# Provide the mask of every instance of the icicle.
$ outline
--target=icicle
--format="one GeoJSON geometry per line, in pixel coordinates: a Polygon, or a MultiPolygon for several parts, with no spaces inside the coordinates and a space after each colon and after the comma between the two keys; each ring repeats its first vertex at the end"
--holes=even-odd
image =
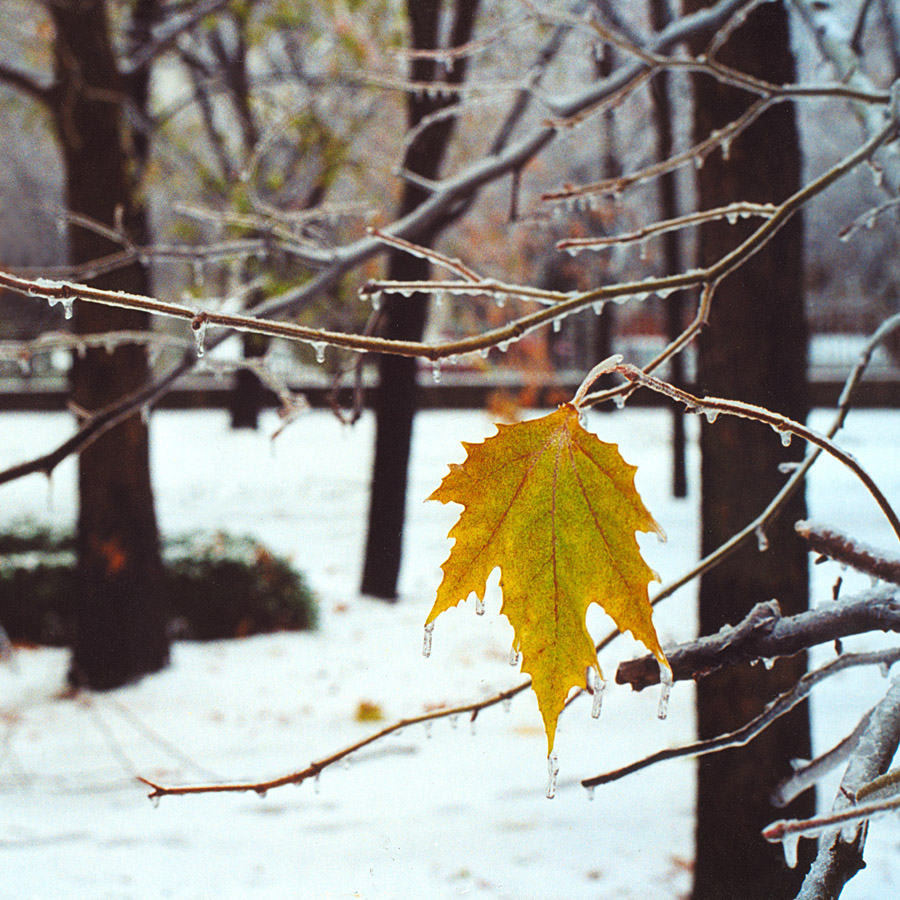
{"type": "Polygon", "coordinates": [[[498,343],[498,348],[501,353],[506,353],[509,348],[511,341],[505,340],[498,343]]]}
{"type": "Polygon", "coordinates": [[[432,728],[433,724],[432,720],[426,720],[423,724],[426,739],[430,741],[432,734],[432,728]]]}
{"type": "Polygon", "coordinates": [[[767,551],[769,547],[769,542],[763,526],[759,525],[755,530],[755,534],[757,541],[758,552],[762,553],[767,551]]]}
{"type": "Polygon", "coordinates": [[[485,347],[478,351],[479,356],[483,359],[487,359],[491,348],[485,347]]]}
{"type": "Polygon", "coordinates": [[[196,317],[192,323],[196,348],[197,358],[202,358],[205,353],[205,349],[204,345],[207,326],[207,319],[200,317],[196,317]]]}
{"type": "Polygon", "coordinates": [[[620,410],[625,407],[626,399],[623,394],[618,394],[613,397],[613,401],[616,407],[620,410]]]}
{"type": "Polygon", "coordinates": [[[458,718],[459,718],[458,714],[453,714],[448,717],[452,730],[457,730],[458,726],[458,718]]]}
{"type": "Polygon", "coordinates": [[[661,287],[656,289],[655,294],[662,300],[667,299],[677,288],[671,287],[661,287]]]}
{"type": "Polygon", "coordinates": [[[149,799],[154,809],[158,808],[160,803],[160,795],[156,794],[152,794],[149,799]]]}
{"type": "Polygon", "coordinates": [[[799,834],[793,833],[791,834],[785,834],[782,839],[782,844],[786,863],[789,868],[795,868],[797,864],[797,857],[799,838],[799,834]]]}
{"type": "Polygon", "coordinates": [[[657,715],[660,720],[667,719],[669,701],[672,685],[673,687],[673,675],[671,669],[667,666],[660,665],[660,683],[661,687],[657,715]]]}
{"type": "Polygon", "coordinates": [[[734,212],[730,212],[725,214],[726,221],[731,225],[735,225],[738,220],[738,214],[734,212]]]}
{"type": "Polygon", "coordinates": [[[325,352],[326,344],[323,342],[313,342],[312,345],[315,355],[315,359],[318,364],[323,364],[325,360],[325,352]]]}
{"type": "Polygon", "coordinates": [[[434,628],[434,622],[424,625],[423,656],[427,658],[430,656],[432,647],[432,640],[434,628]]]}
{"type": "Polygon", "coordinates": [[[791,443],[792,435],[790,431],[785,430],[772,426],[776,432],[780,436],[781,442],[784,447],[788,447],[791,443]]]}
{"type": "Polygon", "coordinates": [[[593,801],[595,794],[595,785],[590,785],[586,787],[587,797],[589,801],[593,801]]]}
{"type": "Polygon", "coordinates": [[[518,649],[514,645],[511,649],[509,659],[509,665],[512,667],[516,667],[520,664],[521,655],[518,649]]]}
{"type": "Polygon", "coordinates": [[[694,158],[694,165],[696,170],[702,169],[704,162],[704,157],[698,153],[694,158]]]}
{"type": "Polygon", "coordinates": [[[432,360],[431,369],[432,380],[435,385],[441,382],[441,361],[438,359],[432,360]]]}
{"type": "Polygon", "coordinates": [[[378,311],[381,309],[382,301],[382,291],[374,291],[370,296],[370,300],[373,311],[378,311]]]}
{"type": "Polygon", "coordinates": [[[477,723],[476,725],[477,719],[472,717],[470,720],[470,734],[475,737],[477,733],[477,723]]]}
{"type": "Polygon", "coordinates": [[[639,259],[642,261],[646,261],[648,253],[648,246],[646,241],[641,241],[639,244],[639,259]]]}
{"type": "Polygon", "coordinates": [[[265,799],[267,795],[267,789],[263,788],[259,788],[255,790],[257,796],[261,799],[265,799]]]}
{"type": "Polygon", "coordinates": [[[69,297],[65,297],[60,300],[63,307],[64,313],[64,318],[67,320],[71,320],[74,312],[74,298],[69,297]]]}
{"type": "Polygon", "coordinates": [[[149,404],[143,404],[140,409],[140,416],[142,424],[145,426],[149,425],[150,420],[151,410],[149,404]]]}
{"type": "Polygon", "coordinates": [[[606,301],[595,301],[592,305],[592,307],[594,314],[599,316],[602,312],[606,301]]]}
{"type": "Polygon", "coordinates": [[[484,615],[485,611],[485,606],[483,598],[479,597],[476,597],[476,605],[475,610],[476,614],[480,616],[484,615]]]}
{"type": "Polygon", "coordinates": [[[603,696],[605,689],[605,682],[597,671],[592,669],[593,675],[593,692],[591,713],[592,718],[599,718],[601,712],[603,696]]]}
{"type": "Polygon", "coordinates": [[[559,765],[557,755],[554,749],[548,757],[548,781],[546,795],[548,799],[554,798],[556,794],[557,783],[559,771],[559,765]]]}
{"type": "Polygon", "coordinates": [[[776,660],[773,658],[767,658],[762,659],[763,666],[767,671],[771,671],[775,664],[776,660]]]}
{"type": "Polygon", "coordinates": [[[506,297],[502,294],[498,294],[495,298],[495,304],[496,308],[500,309],[504,308],[506,301],[506,297]]]}
{"type": "Polygon", "coordinates": [[[502,705],[503,711],[508,714],[511,710],[512,704],[512,697],[506,697],[501,701],[502,705]]]}
{"type": "Polygon", "coordinates": [[[880,673],[884,678],[888,678],[890,673],[890,666],[885,662],[881,662],[878,667],[880,673]]]}
{"type": "Polygon", "coordinates": [[[709,424],[714,424],[717,419],[719,414],[719,410],[710,409],[706,409],[704,412],[706,419],[709,424]]]}
{"type": "Polygon", "coordinates": [[[558,317],[553,320],[552,328],[553,332],[557,334],[560,333],[562,325],[562,318],[558,317]]]}
{"type": "Polygon", "coordinates": [[[316,771],[313,779],[314,783],[314,793],[319,795],[321,788],[320,777],[321,773],[320,771],[316,771]]]}
{"type": "Polygon", "coordinates": [[[730,139],[726,139],[722,141],[720,145],[722,154],[723,161],[728,161],[730,158],[730,153],[731,143],[730,139]]]}

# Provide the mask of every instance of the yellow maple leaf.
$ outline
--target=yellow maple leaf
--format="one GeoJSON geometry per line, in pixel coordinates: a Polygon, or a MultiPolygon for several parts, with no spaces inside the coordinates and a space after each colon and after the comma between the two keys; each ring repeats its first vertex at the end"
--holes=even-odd
{"type": "Polygon", "coordinates": [[[495,567],[501,568],[502,608],[515,631],[514,648],[522,654],[522,671],[530,674],[548,739],[548,752],[552,752],[557,721],[571,687],[586,687],[587,669],[599,669],[595,647],[585,625],[587,608],[595,601],[609,614],[620,631],[630,631],[667,667],[651,618],[647,584],[659,577],[642,559],[634,532],[662,532],[634,488],[635,467],[624,462],[616,445],[603,442],[580,426],[578,409],[566,403],[545,417],[511,425],[498,425],[498,433],[479,444],[463,443],[468,455],[464,463],[453,466],[429,499],[465,506],[449,535],[455,542],[443,567],[444,575],[426,625],[473,593],[483,602],[486,580],[495,567]]]}

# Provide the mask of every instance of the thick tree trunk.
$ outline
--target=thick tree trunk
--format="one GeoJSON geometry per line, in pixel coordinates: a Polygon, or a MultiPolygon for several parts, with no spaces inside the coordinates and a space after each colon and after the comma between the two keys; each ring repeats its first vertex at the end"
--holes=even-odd
{"type": "MultiPolygon", "coordinates": [[[[761,404],[802,421],[808,412],[805,372],[806,335],[802,291],[802,222],[797,216],[767,246],[720,286],[714,301],[711,319],[699,345],[699,378],[703,392],[761,404]]],[[[808,710],[805,705],[781,719],[747,747],[700,758],[697,797],[697,849],[693,900],[768,900],[795,896],[804,868],[787,870],[779,849],[760,838],[761,827],[785,813],[771,807],[768,799],[774,785],[789,772],[789,759],[810,755],[808,710]]],[[[705,555],[755,517],[784,482],[778,463],[802,457],[803,446],[784,447],[770,429],[729,416],[702,427],[702,551],[705,555]]],[[[769,550],[746,546],[702,578],[700,590],[700,629],[706,635],[738,620],[757,602],[777,598],[786,614],[799,612],[808,605],[808,558],[791,525],[805,513],[804,500],[798,496],[767,531],[769,550]]],[[[699,208],[708,208],[739,200],[779,202],[800,185],[800,158],[793,106],[784,103],[768,113],[732,144],[728,161],[719,150],[710,154],[698,176],[699,208]]],[[[702,679],[697,689],[699,735],[705,738],[734,729],[761,711],[773,694],[791,686],[806,670],[804,655],[779,662],[773,671],[746,666],[702,679]]],[[[785,12],[781,5],[766,4],[756,9],[718,55],[719,61],[780,84],[795,80],[785,12]]],[[[698,78],[695,90],[695,138],[701,138],[737,117],[752,101],[746,94],[706,78],[698,78]]],[[[700,232],[700,262],[705,265],[717,259],[749,232],[750,224],[712,224],[700,232]]],[[[811,814],[815,804],[810,792],[799,799],[790,814],[811,814]]],[[[702,0],[685,0],[688,12],[708,4],[702,0]]]]}
{"type": "MultiPolygon", "coordinates": [[[[74,683],[100,689],[116,687],[164,667],[168,658],[162,564],[150,476],[147,426],[139,414],[94,441],[80,456],[76,630],[70,676],[74,683]]],[[[56,28],[55,53],[58,84],[55,117],[67,179],[68,210],[110,227],[120,224],[138,244],[146,242],[146,214],[136,197],[130,167],[136,163],[123,117],[126,89],[117,70],[103,0],[83,0],[76,4],[51,4],[49,8],[56,28]]],[[[75,357],[72,372],[72,398],[76,407],[89,413],[138,388],[149,374],[145,349],[128,344],[108,353],[100,348],[75,357]]],[[[146,328],[148,319],[140,313],[76,302],[74,323],[77,334],[146,328]]],[[[108,240],[79,226],[70,233],[70,261],[75,264],[94,260],[113,249],[108,240]]],[[[110,289],[147,293],[149,286],[145,269],[137,264],[95,280],[94,284],[110,289]]]]}
{"type": "MultiPolygon", "coordinates": [[[[417,406],[416,359],[383,355],[378,360],[379,383],[375,399],[376,437],[364,565],[361,587],[362,593],[388,600],[396,599],[402,549],[408,469],[414,415],[417,406]]],[[[417,294],[407,298],[390,295],[382,310],[379,333],[392,339],[421,341],[427,320],[428,295],[417,294]]],[[[421,133],[408,149],[403,163],[408,170],[427,179],[436,179],[455,125],[452,118],[439,121],[421,133]]],[[[412,49],[437,49],[439,44],[442,3],[438,0],[407,0],[412,49]]],[[[393,280],[423,280],[429,278],[430,266],[426,260],[393,251],[389,256],[387,278],[393,280]]],[[[477,0],[456,0],[449,46],[460,46],[470,39],[479,4],[477,0]]],[[[424,117],[453,101],[410,93],[407,106],[408,127],[415,127],[424,117]]],[[[436,60],[419,58],[412,61],[410,76],[414,82],[438,81],[439,70],[436,60]]],[[[429,196],[419,186],[406,181],[398,213],[401,217],[414,209],[429,196]]],[[[445,80],[459,84],[465,76],[466,59],[457,60],[445,80]]],[[[420,236],[419,242],[428,245],[434,238],[434,234],[420,236]]]]}

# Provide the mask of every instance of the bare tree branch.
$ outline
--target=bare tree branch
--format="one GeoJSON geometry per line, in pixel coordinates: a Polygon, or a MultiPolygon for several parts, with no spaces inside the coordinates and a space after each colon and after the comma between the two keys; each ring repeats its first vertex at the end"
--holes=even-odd
{"type": "MultiPolygon", "coordinates": [[[[900,632],[900,591],[885,587],[819,607],[793,616],[783,617],[777,601],[758,603],[738,625],[725,628],[716,634],[679,645],[666,651],[675,681],[700,678],[718,669],[745,663],[793,655],[814,646],[852,635],[871,631],[900,632]]],[[[620,684],[630,684],[636,692],[659,682],[659,667],[654,656],[645,656],[619,663],[615,681],[620,684]]]]}

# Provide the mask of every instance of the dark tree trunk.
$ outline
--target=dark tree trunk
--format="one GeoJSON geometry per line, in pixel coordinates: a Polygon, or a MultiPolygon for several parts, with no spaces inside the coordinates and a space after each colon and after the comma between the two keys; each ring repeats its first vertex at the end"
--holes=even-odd
{"type": "MultiPolygon", "coordinates": [[[[73,683],[100,689],[113,688],[163,668],[168,658],[162,564],[150,476],[147,425],[138,414],[100,437],[79,456],[78,557],[76,587],[76,635],[70,673],[73,683]]],[[[133,168],[139,163],[124,120],[126,86],[117,69],[103,0],[84,0],[77,4],[51,4],[49,8],[56,28],[55,51],[58,102],[54,111],[67,180],[68,209],[110,227],[120,224],[137,244],[147,242],[146,211],[136,199],[133,168]]],[[[76,407],[89,413],[142,386],[149,372],[144,348],[127,344],[108,354],[101,348],[75,357],[72,372],[72,398],[76,407]]],[[[76,302],[74,324],[77,334],[147,328],[147,317],[141,313],[76,302]]],[[[112,250],[109,240],[79,226],[70,233],[70,260],[74,265],[95,259],[112,250]]],[[[94,280],[95,285],[110,289],[147,293],[149,286],[146,270],[137,264],[94,280]]]]}
{"type": "MultiPolygon", "coordinates": [[[[699,378],[703,392],[761,404],[803,421],[808,410],[805,370],[806,335],[802,291],[802,221],[796,216],[767,246],[721,285],[713,303],[711,321],[699,344],[699,378]]],[[[699,760],[697,799],[697,849],[693,900],[770,900],[795,896],[805,868],[787,870],[780,849],[759,837],[762,826],[785,813],[770,806],[768,798],[775,784],[789,772],[789,759],[810,755],[808,708],[804,705],[781,719],[747,747],[708,755],[699,760]]],[[[729,416],[702,425],[702,551],[705,555],[758,515],[784,482],[778,463],[803,456],[798,442],[786,450],[771,429],[729,416]]],[[[808,554],[793,533],[793,522],[804,515],[805,503],[799,495],[767,530],[769,549],[764,553],[749,544],[702,578],[700,589],[700,630],[706,635],[740,619],[756,602],[776,598],[787,615],[808,607],[808,554]]],[[[793,106],[781,103],[733,142],[727,162],[719,150],[710,154],[698,176],[699,209],[739,200],[779,202],[800,186],[800,158],[793,106]]],[[[794,684],[807,668],[804,655],[779,662],[771,673],[761,666],[739,668],[702,679],[697,686],[698,732],[703,739],[734,729],[760,712],[773,694],[794,684]]],[[[766,4],[756,9],[718,55],[719,61],[779,84],[795,80],[785,11],[782,5],[766,4]]],[[[752,101],[746,94],[699,76],[695,88],[695,138],[704,137],[738,116],[752,101]]],[[[709,265],[748,234],[751,226],[743,223],[704,226],[700,235],[700,262],[709,265]]],[[[812,814],[815,799],[810,791],[798,800],[787,815],[812,814]]],[[[687,12],[709,4],[702,0],[685,0],[687,12]]]]}
{"type": "MultiPolygon", "coordinates": [[[[375,398],[376,438],[364,565],[361,592],[390,601],[396,598],[402,548],[408,468],[414,414],[417,406],[416,359],[384,355],[378,359],[379,383],[375,398]]],[[[419,341],[424,333],[428,309],[428,295],[418,294],[408,298],[389,295],[382,309],[379,333],[392,339],[419,341]]],[[[410,171],[426,179],[436,179],[455,125],[452,118],[439,121],[420,134],[408,149],[403,164],[410,171]]],[[[439,44],[442,1],[438,0],[407,0],[407,11],[411,33],[410,46],[414,49],[437,49],[439,44]]],[[[428,261],[402,253],[393,252],[389,255],[387,278],[393,280],[425,280],[431,275],[428,261]]],[[[449,46],[460,46],[470,39],[479,4],[477,0],[456,0],[449,46]]],[[[411,93],[407,103],[407,124],[412,129],[426,116],[453,101],[411,93]]],[[[438,81],[440,73],[436,60],[419,58],[412,60],[410,78],[416,82],[438,81]]],[[[398,215],[405,216],[429,196],[420,186],[405,182],[398,215]]],[[[461,83],[466,71],[465,59],[459,59],[445,78],[450,83],[461,83]]],[[[419,235],[419,242],[428,246],[436,235],[419,235]]]]}
{"type": "MultiPolygon", "coordinates": [[[[656,130],[657,156],[661,161],[672,156],[674,146],[672,113],[673,109],[669,73],[662,71],[653,78],[651,94],[656,130]]],[[[680,404],[672,404],[672,493],[677,499],[687,496],[686,449],[684,410],[680,404]]],[[[675,172],[667,172],[659,177],[659,202],[661,218],[668,219],[676,217],[679,212],[677,177],[675,172]]],[[[666,334],[671,342],[683,331],[683,296],[679,291],[664,300],[665,310],[666,334]]],[[[672,230],[662,234],[663,254],[666,275],[682,271],[681,237],[678,231],[672,230]]],[[[671,18],[668,0],[651,0],[649,9],[651,26],[655,31],[660,31],[670,24],[671,18]]],[[[683,356],[677,353],[670,361],[668,380],[676,386],[683,386],[685,381],[683,356]]]]}

